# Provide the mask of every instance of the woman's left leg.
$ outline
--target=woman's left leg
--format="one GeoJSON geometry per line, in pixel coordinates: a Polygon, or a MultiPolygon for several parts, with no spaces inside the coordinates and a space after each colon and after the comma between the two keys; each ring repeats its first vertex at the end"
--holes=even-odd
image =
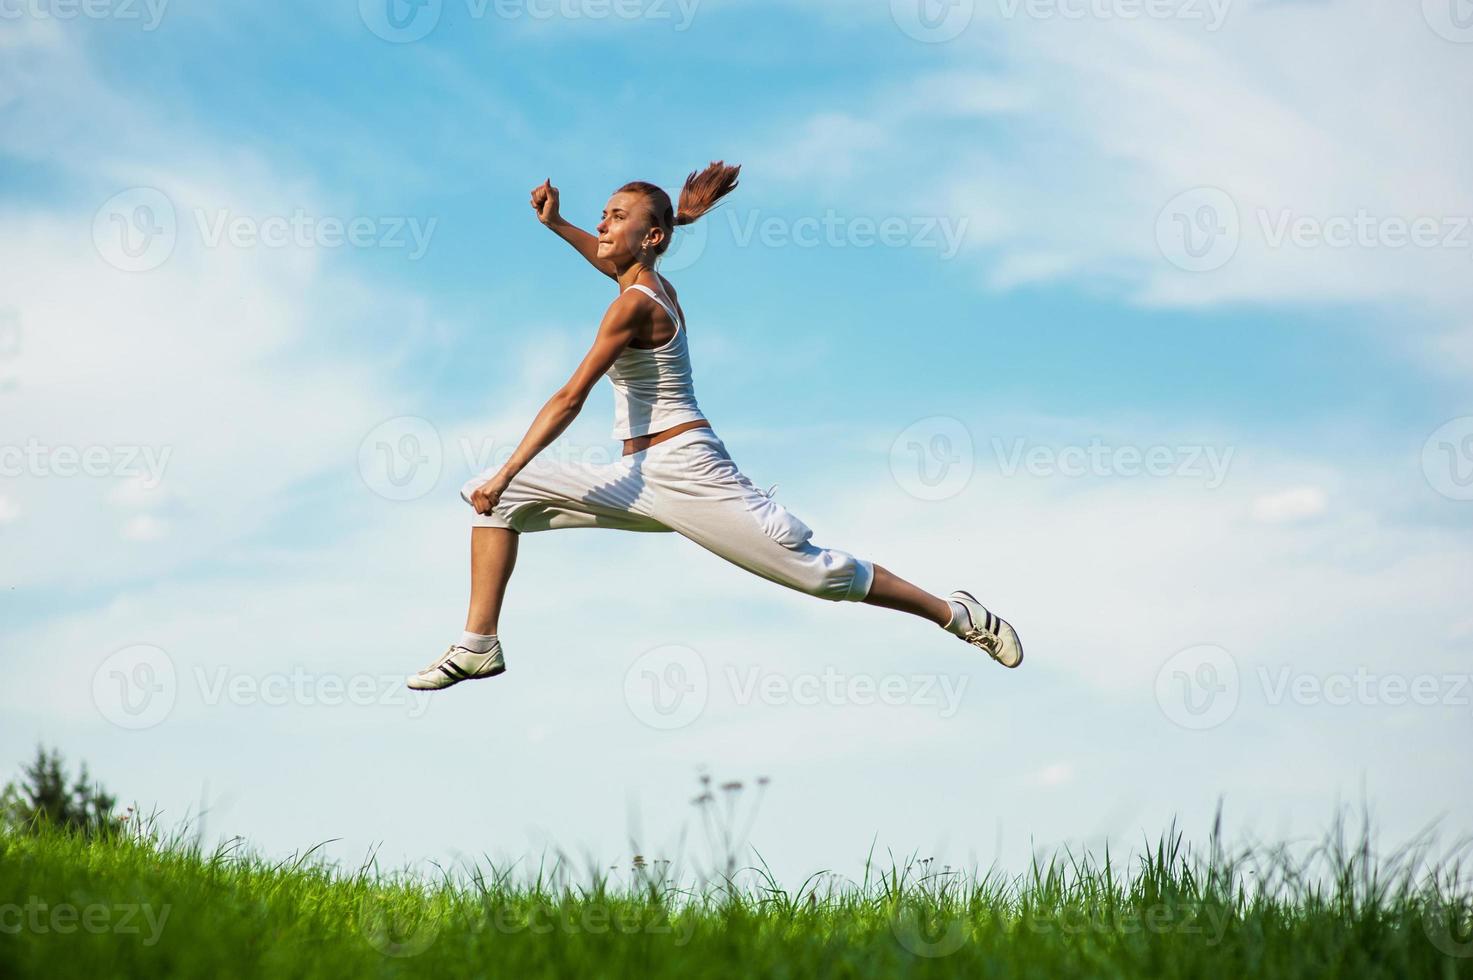
{"type": "Polygon", "coordinates": [[[702,547],[755,574],[801,592],[833,601],[861,602],[912,614],[930,621],[987,652],[1006,666],[1017,666],[1023,658],[1015,631],[968,593],[958,591],[945,598],[935,596],[874,563],[841,550],[813,545],[811,529],[738,470],[720,439],[708,430],[694,430],[650,449],[644,470],[654,518],[702,547]]]}
{"type": "Polygon", "coordinates": [[[928,592],[903,579],[876,563],[873,567],[873,580],[869,591],[861,601],[867,604],[902,611],[931,621],[945,628],[952,619],[953,611],[949,601],[928,592]]]}
{"type": "Polygon", "coordinates": [[[919,616],[945,627],[954,614],[948,601],[929,593],[876,564],[841,550],[813,545],[811,529],[768,494],[758,489],[734,464],[720,439],[708,430],[696,430],[667,445],[652,447],[644,470],[652,498],[652,515],[684,536],[740,567],[793,589],[833,601],[862,602],[919,616]]]}

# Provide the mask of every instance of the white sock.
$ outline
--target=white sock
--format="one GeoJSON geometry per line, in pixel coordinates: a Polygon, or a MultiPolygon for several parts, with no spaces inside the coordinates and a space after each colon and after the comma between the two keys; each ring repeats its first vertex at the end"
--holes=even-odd
{"type": "Polygon", "coordinates": [[[943,628],[959,636],[972,626],[971,619],[966,607],[956,600],[947,600],[952,610],[952,616],[950,622],[943,628]]]}
{"type": "Polygon", "coordinates": [[[480,634],[466,631],[462,633],[457,645],[478,654],[490,653],[497,641],[497,634],[480,634]]]}

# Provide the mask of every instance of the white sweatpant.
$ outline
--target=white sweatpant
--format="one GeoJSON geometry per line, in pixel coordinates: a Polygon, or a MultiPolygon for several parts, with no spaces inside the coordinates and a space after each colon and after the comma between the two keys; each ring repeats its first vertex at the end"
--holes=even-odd
{"type": "MultiPolygon", "coordinates": [[[[810,543],[811,529],[741,474],[721,441],[710,428],[696,428],[606,465],[537,458],[513,478],[490,515],[474,515],[473,525],[529,532],[559,528],[594,527],[653,532],[675,531],[717,555],[764,578],[814,596],[835,601],[859,601],[867,595],[873,578],[873,563],[839,550],[821,548],[810,543]]],[[[465,483],[460,494],[469,504],[471,493],[496,474],[490,470],[465,483]]]]}

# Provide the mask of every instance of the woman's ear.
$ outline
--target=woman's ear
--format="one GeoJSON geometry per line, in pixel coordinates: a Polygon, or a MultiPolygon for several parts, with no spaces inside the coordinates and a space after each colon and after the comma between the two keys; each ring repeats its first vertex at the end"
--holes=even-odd
{"type": "Polygon", "coordinates": [[[646,234],[643,243],[644,246],[654,251],[658,252],[661,246],[666,240],[666,235],[662,228],[655,226],[650,229],[646,234]]]}

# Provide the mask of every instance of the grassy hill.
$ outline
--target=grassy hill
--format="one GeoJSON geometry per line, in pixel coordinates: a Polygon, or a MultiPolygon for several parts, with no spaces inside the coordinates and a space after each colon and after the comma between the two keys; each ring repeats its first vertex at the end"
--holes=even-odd
{"type": "Polygon", "coordinates": [[[93,839],[55,831],[0,833],[0,976],[9,977],[504,977],[904,977],[940,976],[1062,978],[1115,977],[1473,977],[1470,896],[1456,858],[1430,864],[1426,847],[1376,862],[1364,846],[1331,841],[1292,860],[1287,851],[1229,856],[1212,844],[1195,856],[1175,834],[1118,868],[1110,859],[1059,857],[1018,877],[954,872],[920,860],[875,870],[857,883],[819,875],[791,893],[757,870],[697,885],[678,885],[667,866],[637,860],[625,871],[577,882],[564,866],[521,880],[476,867],[424,877],[330,864],[307,853],[276,863],[232,845],[208,853],[178,836],[167,838],[135,828],[93,839]]]}

